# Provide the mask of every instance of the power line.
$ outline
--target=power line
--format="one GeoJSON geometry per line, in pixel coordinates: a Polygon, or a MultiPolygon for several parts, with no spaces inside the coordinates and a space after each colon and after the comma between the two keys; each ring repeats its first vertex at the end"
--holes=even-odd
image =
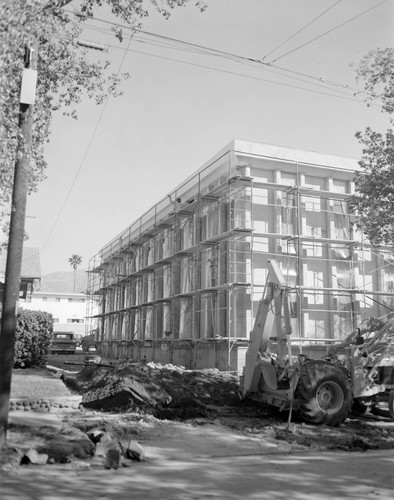
{"type": "MultiPolygon", "coordinates": [[[[349,85],[325,79],[325,78],[294,71],[287,68],[274,65],[273,62],[267,63],[262,60],[251,57],[247,57],[225,51],[218,50],[205,46],[165,36],[124,25],[118,25],[111,21],[95,17],[86,17],[88,21],[92,20],[101,22],[112,26],[116,26],[130,30],[151,37],[166,41],[168,44],[161,44],[157,43],[156,46],[189,52],[193,52],[205,55],[225,58],[239,63],[258,64],[267,68],[273,67],[290,74],[295,74],[316,81],[325,86],[332,86],[350,90],[354,92],[367,94],[373,97],[381,97],[370,92],[351,87],[349,85]]],[[[343,25],[375,8],[389,0],[385,0],[376,6],[358,15],[342,24],[343,25]]],[[[143,37],[136,35],[132,40],[142,43],[143,37]]],[[[149,43],[149,39],[144,43],[155,45],[153,42],[149,43]]],[[[100,29],[96,27],[89,26],[90,29],[100,29]]],[[[113,45],[109,45],[113,48],[120,48],[113,45]]],[[[338,26],[329,31],[339,28],[338,26]]],[[[70,10],[66,12],[72,13],[70,10]]],[[[111,32],[108,29],[108,34],[111,32]]],[[[311,41],[306,43],[313,43],[311,41]]]]}
{"type": "MultiPolygon", "coordinates": [[[[217,68],[211,66],[194,63],[189,62],[174,58],[159,55],[133,49],[129,49],[128,51],[152,57],[170,61],[179,62],[188,65],[202,68],[223,73],[256,80],[277,85],[315,93],[339,98],[355,102],[364,102],[363,100],[350,97],[349,95],[343,96],[327,92],[320,91],[299,86],[289,84],[272,80],[262,78],[234,71],[217,68]]],[[[118,47],[109,45],[109,47],[114,48],[120,48],[118,47]]]]}
{"type": "MultiPolygon", "coordinates": [[[[42,252],[44,250],[54,231],[61,216],[68,201],[77,179],[82,168],[84,164],[86,158],[89,152],[97,131],[101,122],[107,106],[109,101],[110,95],[108,95],[105,101],[101,112],[98,118],[97,122],[90,139],[77,171],[74,177],[65,199],[58,213],[54,223],[44,244],[41,249],[42,252]]],[[[118,70],[116,74],[118,76],[120,72],[122,67],[129,48],[131,43],[132,36],[127,47],[124,51],[123,57],[119,65],[118,70]]]]}
{"type": "MultiPolygon", "coordinates": [[[[352,98],[351,94],[335,89],[336,94],[329,92],[318,91],[313,89],[262,78],[235,71],[227,70],[207,65],[189,62],[184,60],[160,55],[134,49],[126,49],[127,51],[160,59],[179,63],[223,73],[264,82],[295,89],[339,98],[350,101],[364,103],[363,99],[352,98]]],[[[327,88],[324,84],[323,86],[324,81],[312,76],[309,77],[322,83],[321,84],[308,82],[304,80],[272,71],[270,65],[261,63],[261,61],[255,61],[263,65],[263,68],[272,73],[287,77],[297,81],[325,89],[327,88]]],[[[114,45],[108,44],[105,46],[118,50],[126,50],[121,47],[114,45]]],[[[133,36],[133,41],[144,43],[139,40],[135,40],[133,36]]],[[[303,76],[308,77],[309,75],[298,73],[303,76]]],[[[343,87],[350,89],[351,89],[345,86],[343,87]]],[[[279,66],[278,69],[282,69],[279,66]]]]}
{"type": "Polygon", "coordinates": [[[325,32],[295,48],[289,51],[275,59],[271,61],[271,64],[298,50],[329,34],[343,26],[353,21],[375,9],[379,7],[389,0],[385,0],[374,6],[345,21],[344,22],[325,32]]]}
{"type": "MultiPolygon", "coordinates": [[[[129,30],[136,33],[140,33],[172,42],[180,43],[186,46],[200,49],[206,51],[210,52],[215,55],[227,56],[231,58],[237,58],[241,60],[253,60],[249,58],[216,49],[212,49],[206,46],[189,42],[166,36],[147,31],[127,25],[115,23],[104,19],[91,16],[87,17],[86,15],[86,20],[95,20],[103,23],[108,24],[114,27],[123,28],[129,30]]],[[[66,9],[64,11],[72,14],[76,13],[66,9]]]]}
{"type": "Polygon", "coordinates": [[[266,54],[263,58],[263,60],[265,59],[274,52],[296,36],[297,35],[303,31],[324,15],[331,10],[343,0],[338,0],[337,2],[326,9],[324,11],[314,18],[288,38],[278,45],[273,49],[266,54]]]}

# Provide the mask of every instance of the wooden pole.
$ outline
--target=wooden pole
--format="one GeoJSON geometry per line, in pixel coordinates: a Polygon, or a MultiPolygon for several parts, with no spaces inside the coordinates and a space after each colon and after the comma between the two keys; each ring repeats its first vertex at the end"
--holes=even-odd
{"type": "Polygon", "coordinates": [[[30,167],[32,143],[33,107],[35,91],[36,65],[36,43],[34,47],[26,47],[25,54],[25,69],[22,80],[22,84],[19,117],[20,140],[18,146],[17,159],[15,164],[12,201],[5,279],[0,332],[0,448],[6,447],[12,371],[14,363],[14,351],[17,311],[16,310],[19,297],[23,247],[27,196],[28,190],[28,175],[30,167]]]}

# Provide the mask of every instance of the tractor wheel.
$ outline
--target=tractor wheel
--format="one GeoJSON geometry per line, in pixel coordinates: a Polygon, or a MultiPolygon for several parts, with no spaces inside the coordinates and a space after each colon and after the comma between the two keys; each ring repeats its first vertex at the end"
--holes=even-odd
{"type": "Polygon", "coordinates": [[[316,424],[324,424],[330,426],[337,426],[344,422],[350,412],[352,404],[352,391],[348,376],[345,370],[340,369],[327,361],[308,361],[302,365],[300,376],[296,391],[295,396],[300,402],[300,414],[305,421],[316,424]]]}
{"type": "Polygon", "coordinates": [[[394,420],[394,389],[393,389],[390,391],[388,405],[389,413],[390,417],[394,420]]]}

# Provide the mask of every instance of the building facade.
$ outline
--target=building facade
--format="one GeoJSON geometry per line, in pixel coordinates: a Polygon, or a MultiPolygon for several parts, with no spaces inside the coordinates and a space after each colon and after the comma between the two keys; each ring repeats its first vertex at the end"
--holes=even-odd
{"type": "Polygon", "coordinates": [[[86,319],[86,295],[78,293],[58,293],[42,292],[36,291],[26,297],[25,301],[21,301],[19,306],[24,309],[36,311],[44,311],[52,314],[54,321],[53,327],[55,332],[64,331],[75,333],[77,339],[85,335],[86,319]]]}
{"type": "MultiPolygon", "coordinates": [[[[40,286],[41,276],[40,257],[38,248],[27,247],[23,247],[21,267],[20,289],[19,298],[20,300],[24,300],[35,290],[40,286]]],[[[1,311],[3,296],[7,258],[7,247],[0,247],[0,311],[1,311]]]]}
{"type": "Polygon", "coordinates": [[[394,272],[393,257],[389,249],[372,247],[355,225],[356,219],[349,211],[348,202],[353,190],[353,178],[358,166],[355,160],[236,140],[111,241],[90,261],[88,290],[89,296],[87,316],[98,323],[97,334],[102,356],[174,363],[194,368],[215,367],[223,370],[240,371],[257,307],[265,286],[268,259],[276,259],[292,291],[293,343],[304,349],[318,343],[325,344],[348,335],[365,316],[382,316],[394,307],[394,272]]]}

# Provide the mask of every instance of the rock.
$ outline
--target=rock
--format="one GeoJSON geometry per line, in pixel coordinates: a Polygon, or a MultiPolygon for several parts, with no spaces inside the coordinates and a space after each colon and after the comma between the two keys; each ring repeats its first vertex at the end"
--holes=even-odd
{"type": "Polygon", "coordinates": [[[140,461],[144,461],[146,460],[144,448],[136,441],[134,440],[130,440],[126,453],[130,458],[139,460],[140,461]]]}
{"type": "Polygon", "coordinates": [[[38,450],[33,449],[29,449],[25,454],[25,458],[26,456],[32,464],[41,465],[45,465],[48,461],[48,454],[44,453],[40,453],[36,451],[38,450]]]}
{"type": "Polygon", "coordinates": [[[107,469],[118,469],[119,467],[121,455],[120,449],[109,449],[107,452],[104,463],[104,467],[107,469]]]}
{"type": "Polygon", "coordinates": [[[2,449],[0,456],[0,470],[11,470],[19,466],[21,462],[23,455],[23,451],[13,448],[2,449]]]}
{"type": "Polygon", "coordinates": [[[119,467],[121,455],[121,449],[120,445],[118,441],[114,436],[109,433],[103,433],[103,435],[98,443],[97,443],[94,456],[95,458],[100,457],[104,457],[104,467],[107,469],[118,469],[119,467]]]}
{"type": "Polygon", "coordinates": [[[38,451],[42,453],[46,453],[58,463],[66,463],[70,461],[70,458],[87,459],[94,455],[94,445],[85,433],[74,427],[64,426],[61,430],[56,433],[51,440],[49,440],[43,445],[38,448],[38,451]]]}

